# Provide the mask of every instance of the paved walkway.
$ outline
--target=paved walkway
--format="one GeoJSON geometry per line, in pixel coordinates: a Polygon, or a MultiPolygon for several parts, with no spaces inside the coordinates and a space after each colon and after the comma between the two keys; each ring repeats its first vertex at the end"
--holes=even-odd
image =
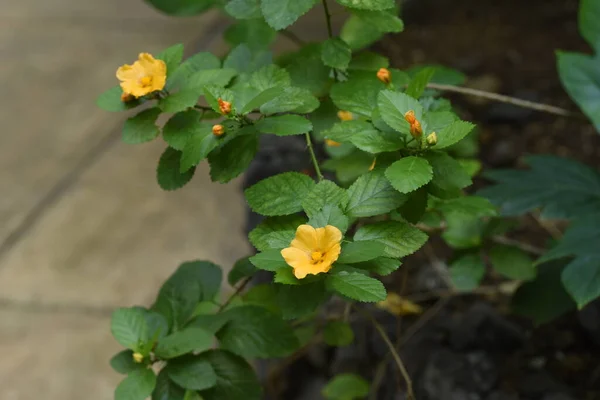
{"type": "Polygon", "coordinates": [[[0,307],[0,400],[90,400],[111,399],[120,376],[110,370],[108,359],[119,347],[109,334],[109,311],[119,305],[149,304],[161,283],[182,260],[209,258],[226,266],[249,252],[242,233],[243,203],[237,184],[221,185],[210,183],[205,165],[199,169],[191,185],[176,193],[162,192],[155,182],[155,165],[165,145],[159,142],[133,147],[119,142],[119,127],[125,116],[100,111],[94,104],[97,95],[116,83],[114,72],[119,65],[133,61],[141,50],[156,53],[174,43],[185,42],[207,50],[221,33],[215,26],[215,13],[185,20],[164,17],[139,0],[78,1],[74,0],[4,0],[0,9],[0,84],[4,101],[0,114],[0,307]]]}

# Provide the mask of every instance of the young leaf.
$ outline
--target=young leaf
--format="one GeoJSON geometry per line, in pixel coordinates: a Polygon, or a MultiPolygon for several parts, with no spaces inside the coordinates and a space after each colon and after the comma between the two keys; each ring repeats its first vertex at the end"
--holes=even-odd
{"type": "Polygon", "coordinates": [[[382,283],[378,280],[367,276],[361,273],[353,272],[347,272],[343,271],[336,274],[331,274],[327,276],[326,281],[329,288],[339,293],[348,298],[362,302],[375,302],[384,300],[386,297],[386,291],[382,283]]]}
{"type": "Polygon", "coordinates": [[[358,241],[346,243],[342,246],[342,250],[337,262],[341,264],[350,264],[368,261],[384,255],[385,247],[382,243],[373,241],[358,241]]]}
{"type": "Polygon", "coordinates": [[[184,48],[183,44],[177,44],[168,48],[157,55],[156,59],[163,60],[166,65],[167,77],[172,76],[175,71],[181,63],[183,56],[184,48]]]}
{"type": "Polygon", "coordinates": [[[332,225],[340,229],[343,233],[346,232],[349,226],[350,222],[349,218],[342,211],[339,206],[335,206],[331,204],[327,204],[319,211],[311,215],[310,219],[307,223],[315,228],[324,227],[328,225],[332,225]]]}
{"type": "Polygon", "coordinates": [[[437,207],[441,212],[445,214],[447,218],[453,216],[459,216],[475,218],[488,217],[492,217],[497,215],[497,211],[493,204],[483,197],[475,196],[467,196],[443,201],[437,207]]]}
{"type": "Polygon", "coordinates": [[[394,0],[336,0],[340,5],[356,9],[375,10],[385,10],[389,9],[394,8],[396,4],[394,0]]]}
{"type": "Polygon", "coordinates": [[[274,281],[276,283],[280,283],[286,285],[300,285],[307,282],[302,282],[294,276],[293,270],[290,266],[289,268],[281,268],[276,271],[274,281]]]}
{"type": "Polygon", "coordinates": [[[248,84],[262,92],[275,87],[282,89],[291,86],[291,79],[289,73],[283,68],[273,64],[262,67],[262,68],[253,73],[248,84]]]}
{"type": "Polygon", "coordinates": [[[120,382],[115,391],[115,395],[114,396],[115,400],[144,400],[152,394],[156,384],[156,376],[152,370],[144,368],[145,369],[139,369],[132,372],[124,379],[120,382]]]}
{"type": "Polygon", "coordinates": [[[364,398],[369,395],[370,385],[366,380],[359,376],[354,374],[347,373],[337,375],[326,385],[322,392],[322,393],[327,399],[338,400],[355,400],[364,398]]]}
{"type": "Polygon", "coordinates": [[[251,73],[267,65],[272,64],[272,54],[268,51],[253,51],[245,44],[240,44],[229,53],[223,63],[223,68],[232,68],[236,70],[241,74],[246,73],[251,73]]]}
{"type": "Polygon", "coordinates": [[[242,107],[241,112],[243,114],[249,113],[254,110],[259,108],[265,104],[281,96],[285,92],[284,88],[278,87],[271,87],[266,89],[251,99],[242,107]]]}
{"type": "Polygon", "coordinates": [[[171,94],[167,97],[159,100],[158,105],[163,112],[168,113],[177,113],[188,109],[197,104],[198,100],[202,93],[202,87],[198,88],[187,88],[171,94]]]}
{"type": "Polygon", "coordinates": [[[146,368],[145,364],[138,363],[134,361],[133,356],[134,352],[131,350],[124,350],[114,355],[111,359],[110,362],[111,367],[117,372],[123,374],[128,374],[134,370],[146,368]]]}
{"type": "Polygon", "coordinates": [[[228,275],[228,283],[232,286],[234,286],[243,279],[253,276],[257,271],[255,267],[250,261],[248,256],[237,261],[229,272],[228,275]]]}
{"type": "Polygon", "coordinates": [[[340,34],[340,38],[346,42],[353,51],[361,50],[373,44],[383,37],[384,33],[377,27],[372,25],[367,21],[356,15],[351,15],[346,21],[342,27],[340,34]]]}
{"type": "Polygon", "coordinates": [[[261,17],[260,0],[230,0],[225,6],[225,10],[228,14],[237,19],[252,19],[261,17]]]}
{"type": "Polygon", "coordinates": [[[298,115],[282,115],[280,116],[275,116],[263,118],[255,124],[257,130],[263,133],[268,133],[283,136],[296,135],[306,133],[312,131],[312,125],[310,121],[303,117],[298,115]]]}
{"type": "Polygon", "coordinates": [[[191,168],[182,174],[180,171],[182,152],[176,150],[168,147],[163,153],[160,158],[157,169],[157,180],[160,186],[163,190],[170,191],[178,189],[186,185],[192,178],[195,172],[195,168],[191,168]]]}
{"type": "Polygon", "coordinates": [[[160,130],[156,125],[156,121],[161,112],[159,108],[156,107],[148,109],[142,111],[135,116],[130,118],[125,122],[122,133],[122,140],[128,144],[137,144],[147,142],[153,140],[160,134],[160,130]]]}
{"type": "Polygon", "coordinates": [[[293,331],[281,318],[261,307],[249,305],[232,308],[225,312],[228,322],[217,334],[222,348],[248,358],[285,357],[298,348],[298,340],[293,331]]]}
{"type": "Polygon", "coordinates": [[[388,152],[400,149],[404,144],[402,137],[395,132],[391,133],[384,132],[377,129],[369,122],[361,120],[352,120],[334,124],[331,128],[322,134],[327,138],[341,143],[349,142],[353,144],[358,148],[364,151],[375,154],[383,152],[388,152]]]}
{"type": "Polygon", "coordinates": [[[245,193],[246,198],[252,210],[262,215],[271,216],[292,214],[302,210],[302,200],[312,189],[317,184],[308,176],[300,173],[292,172],[287,172],[263,180],[246,190],[245,193]]]}
{"type": "Polygon", "coordinates": [[[256,154],[259,145],[257,136],[249,134],[240,136],[235,138],[221,147],[211,152],[208,156],[208,160],[211,168],[210,172],[211,180],[214,182],[226,183],[243,173],[249,166],[256,154]]]}
{"type": "Polygon", "coordinates": [[[200,352],[209,349],[213,343],[213,335],[203,329],[197,328],[188,328],[181,331],[175,332],[170,335],[160,339],[154,351],[157,356],[163,359],[168,359],[180,356],[193,351],[200,352]]]}
{"type": "Polygon", "coordinates": [[[103,93],[97,98],[96,105],[100,108],[106,111],[112,112],[116,112],[125,111],[136,107],[142,103],[137,99],[131,100],[133,101],[123,102],[121,99],[121,95],[123,94],[123,90],[118,85],[111,88],[103,93]]]}
{"type": "Polygon", "coordinates": [[[276,290],[277,294],[276,299],[282,313],[283,318],[287,320],[304,317],[316,311],[319,306],[323,304],[328,296],[323,279],[318,281],[301,285],[276,285],[276,290]]]}
{"type": "Polygon", "coordinates": [[[492,248],[490,252],[490,260],[492,265],[497,272],[510,279],[521,280],[525,280],[525,281],[534,279],[536,275],[536,269],[530,257],[524,252],[516,247],[497,245],[492,248]]]}
{"type": "Polygon", "coordinates": [[[184,173],[197,165],[208,156],[223,141],[212,133],[212,127],[208,124],[200,124],[187,139],[186,143],[181,150],[182,152],[180,163],[180,172],[184,173]]]}
{"type": "Polygon", "coordinates": [[[423,156],[429,163],[433,169],[433,177],[429,187],[434,195],[440,195],[441,192],[450,192],[462,189],[472,184],[472,181],[469,175],[462,167],[460,163],[444,152],[429,152],[423,156]]]}
{"type": "Polygon", "coordinates": [[[423,108],[419,102],[406,94],[389,90],[384,90],[379,93],[377,102],[382,119],[392,128],[404,134],[410,134],[410,125],[405,119],[405,114],[409,111],[414,111],[416,120],[421,121],[423,116],[423,108]]]}
{"type": "Polygon", "coordinates": [[[477,254],[468,254],[458,259],[451,264],[449,269],[452,282],[458,291],[471,291],[479,286],[480,281],[482,280],[485,274],[485,266],[482,261],[480,256],[477,254]]]}
{"type": "Polygon", "coordinates": [[[217,377],[214,370],[209,362],[204,358],[196,356],[189,356],[177,359],[169,362],[166,368],[168,376],[172,380],[178,385],[186,389],[195,390],[202,390],[210,388],[216,385],[217,381],[217,377]]]}
{"type": "MultiPolygon", "coordinates": [[[[333,158],[326,161],[322,164],[322,169],[330,171],[335,171],[336,177],[338,181],[343,184],[349,184],[353,182],[361,176],[369,172],[370,166],[372,165],[374,157],[371,154],[355,149],[353,151],[338,158],[333,158]]],[[[390,186],[392,192],[399,194],[399,193],[390,186]]]]}
{"type": "Polygon", "coordinates": [[[203,123],[200,119],[201,116],[199,112],[195,110],[189,110],[184,112],[180,112],[172,116],[163,127],[163,139],[174,149],[182,151],[190,138],[208,128],[208,124],[203,123]]]}
{"type": "Polygon", "coordinates": [[[261,113],[269,115],[271,114],[287,112],[292,112],[302,114],[309,113],[318,108],[320,104],[317,98],[312,95],[308,89],[306,89],[295,87],[286,87],[282,94],[270,101],[262,105],[260,108],[261,113]]]}
{"type": "Polygon", "coordinates": [[[359,228],[354,237],[354,241],[373,240],[382,243],[386,246],[385,252],[388,257],[398,258],[406,256],[413,253],[423,246],[429,237],[420,230],[405,222],[393,221],[386,221],[363,226],[359,228]]]}
{"type": "Polygon", "coordinates": [[[331,89],[331,98],[335,105],[340,109],[368,117],[370,117],[376,106],[378,93],[386,86],[376,78],[376,74],[371,72],[363,73],[356,72],[351,75],[349,80],[345,82],[339,82],[333,85],[331,89]]]}
{"type": "Polygon", "coordinates": [[[321,58],[324,64],[330,67],[343,70],[347,68],[350,62],[352,51],[348,45],[342,40],[338,38],[331,38],[322,43],[321,58]]]}
{"type": "Polygon", "coordinates": [[[417,99],[422,96],[425,89],[428,84],[432,78],[435,72],[435,68],[429,67],[421,70],[413,77],[405,92],[408,95],[412,97],[417,99]]]}
{"type": "Polygon", "coordinates": [[[263,399],[262,388],[253,368],[242,358],[223,350],[214,350],[202,354],[200,357],[207,360],[211,365],[217,377],[216,385],[210,389],[201,392],[201,395],[204,400],[259,400],[263,399]]]}
{"type": "Polygon", "coordinates": [[[221,61],[214,54],[207,52],[202,52],[195,54],[184,61],[174,72],[169,78],[167,85],[168,87],[172,86],[175,87],[187,82],[188,78],[198,71],[213,69],[219,69],[221,66],[221,61]]]}
{"type": "Polygon", "coordinates": [[[437,133],[438,141],[434,148],[439,149],[448,147],[460,141],[465,137],[474,129],[475,125],[465,121],[456,121],[454,122],[438,132],[437,133]]]}
{"type": "Polygon", "coordinates": [[[266,21],[272,27],[277,30],[281,30],[292,24],[301,16],[307,12],[316,4],[316,0],[261,0],[261,8],[266,21]]]}
{"type": "Polygon", "coordinates": [[[349,70],[356,70],[377,71],[381,68],[388,68],[390,64],[388,59],[380,54],[368,51],[364,51],[354,56],[349,66],[349,70]]]}
{"type": "Polygon", "coordinates": [[[328,322],[323,331],[323,338],[326,344],[330,346],[347,346],[351,344],[354,340],[354,333],[351,327],[347,322],[333,320],[328,322]]]}
{"type": "Polygon", "coordinates": [[[409,156],[395,162],[385,170],[385,175],[393,187],[401,193],[409,193],[416,190],[431,181],[433,174],[432,166],[423,158],[413,156],[409,156]]]}
{"type": "Polygon", "coordinates": [[[257,268],[262,270],[271,271],[276,271],[281,268],[285,268],[288,266],[281,254],[281,249],[271,249],[259,253],[249,258],[249,261],[257,268]]]}
{"type": "Polygon", "coordinates": [[[233,24],[224,32],[223,37],[230,45],[235,46],[243,43],[251,49],[258,51],[267,49],[277,38],[277,32],[265,22],[263,18],[256,18],[254,19],[247,19],[233,24]]]}
{"type": "Polygon", "coordinates": [[[406,196],[397,192],[390,184],[383,173],[373,171],[359,177],[353,185],[347,190],[349,200],[345,210],[348,216],[355,217],[365,217],[378,215],[386,213],[397,208],[406,200],[406,196]]]}
{"type": "Polygon", "coordinates": [[[333,206],[336,206],[347,200],[346,190],[342,189],[333,182],[328,180],[324,180],[316,184],[313,189],[305,196],[302,202],[302,207],[309,217],[311,217],[319,211],[323,209],[324,206],[329,204],[333,206]]]}
{"type": "Polygon", "coordinates": [[[137,308],[119,308],[113,312],[111,319],[111,331],[115,339],[123,346],[129,349],[136,351],[140,348],[140,343],[143,343],[149,339],[148,327],[143,309],[137,308]]]}

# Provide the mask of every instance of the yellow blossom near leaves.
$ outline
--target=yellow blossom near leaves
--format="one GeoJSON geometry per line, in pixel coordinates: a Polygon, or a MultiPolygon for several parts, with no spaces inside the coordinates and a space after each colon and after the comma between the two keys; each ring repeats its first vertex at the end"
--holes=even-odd
{"type": "Polygon", "coordinates": [[[136,352],[134,353],[133,354],[133,359],[135,363],[142,363],[144,356],[140,353],[136,352]]]}
{"type": "Polygon", "coordinates": [[[377,307],[385,310],[395,315],[399,316],[416,314],[420,314],[424,311],[421,306],[403,298],[397,294],[389,291],[386,300],[377,303],[377,307]]]}
{"type": "Polygon", "coordinates": [[[128,93],[124,92],[121,95],[121,101],[125,103],[132,101],[136,98],[135,97],[128,93]]]}
{"type": "Polygon", "coordinates": [[[120,85],[124,92],[129,94],[137,98],[156,91],[162,90],[166,83],[166,65],[164,61],[155,59],[150,53],[140,53],[138,60],[131,65],[124,65],[118,68],[116,74],[117,78],[121,81],[120,85]]]}
{"type": "Polygon", "coordinates": [[[347,111],[340,110],[337,114],[338,118],[342,121],[349,121],[353,120],[353,115],[351,112],[347,111]]]}
{"type": "Polygon", "coordinates": [[[321,273],[326,273],[331,269],[332,265],[339,257],[341,250],[341,246],[342,232],[337,228],[331,225],[320,228],[315,228],[309,225],[303,224],[297,228],[295,236],[289,247],[282,250],[281,254],[287,264],[293,268],[295,277],[299,279],[303,279],[309,274],[315,275],[321,273]]]}
{"type": "Polygon", "coordinates": [[[426,139],[427,143],[431,146],[435,146],[433,145],[437,144],[437,136],[436,132],[432,132],[432,133],[428,135],[426,139]]]}
{"type": "Polygon", "coordinates": [[[337,147],[341,146],[341,143],[338,142],[330,139],[326,139],[325,142],[327,146],[333,147],[337,147]]]}

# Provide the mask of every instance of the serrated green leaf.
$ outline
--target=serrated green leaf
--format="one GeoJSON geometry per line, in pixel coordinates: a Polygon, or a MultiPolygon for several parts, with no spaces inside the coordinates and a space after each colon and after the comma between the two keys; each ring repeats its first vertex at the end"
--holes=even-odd
{"type": "Polygon", "coordinates": [[[272,64],[272,54],[268,51],[253,51],[245,44],[240,44],[230,52],[223,63],[223,68],[232,68],[236,70],[240,73],[251,73],[261,68],[266,65],[272,64]]]}
{"type": "Polygon", "coordinates": [[[257,250],[262,251],[270,249],[268,241],[270,233],[285,231],[291,231],[295,232],[299,225],[306,223],[306,218],[301,215],[286,215],[288,216],[272,217],[266,218],[254,229],[249,234],[249,240],[257,250]]]}
{"type": "Polygon", "coordinates": [[[144,400],[150,396],[156,384],[156,376],[152,370],[145,368],[133,371],[124,379],[120,382],[115,391],[114,396],[115,400],[144,400]]]}
{"type": "Polygon", "coordinates": [[[350,63],[348,68],[351,70],[356,70],[377,71],[381,68],[388,68],[390,64],[388,59],[380,54],[368,51],[364,51],[354,56],[350,63]]]}
{"type": "Polygon", "coordinates": [[[274,87],[281,88],[289,87],[291,84],[291,79],[289,74],[285,69],[273,64],[272,65],[268,65],[254,72],[251,77],[249,82],[251,86],[261,91],[265,91],[274,87]]]}
{"type": "Polygon", "coordinates": [[[284,136],[297,135],[309,132],[312,130],[312,123],[307,119],[298,115],[283,115],[279,116],[273,116],[264,118],[258,121],[255,125],[256,129],[260,132],[274,134],[280,136],[284,136]]]}
{"type": "Polygon", "coordinates": [[[337,227],[342,233],[346,232],[350,224],[350,220],[342,211],[339,206],[329,204],[324,206],[321,210],[313,214],[308,222],[308,224],[316,228],[323,227],[330,225],[337,227]]]}
{"type": "Polygon", "coordinates": [[[348,67],[351,59],[352,51],[346,42],[338,38],[331,38],[322,43],[321,58],[324,64],[333,68],[344,70],[348,67]]]}
{"type": "Polygon", "coordinates": [[[282,313],[283,318],[287,320],[304,317],[316,311],[320,305],[322,305],[328,297],[323,279],[318,281],[301,285],[276,285],[277,295],[277,301],[282,313]]]}
{"type": "Polygon", "coordinates": [[[146,368],[145,364],[138,363],[134,361],[133,356],[134,352],[131,350],[124,350],[114,355],[111,359],[110,362],[111,367],[117,372],[123,374],[128,374],[134,370],[146,368]]]}
{"type": "Polygon", "coordinates": [[[583,308],[587,304],[600,296],[600,254],[597,253],[593,254],[583,255],[576,258],[567,265],[562,272],[561,277],[563,284],[567,291],[575,301],[579,309],[583,308]]]}
{"type": "Polygon", "coordinates": [[[383,173],[374,171],[360,176],[352,186],[347,190],[349,201],[345,208],[346,214],[352,217],[365,217],[383,214],[393,210],[397,208],[406,200],[406,196],[398,192],[392,187],[383,173]]]}
{"type": "Polygon", "coordinates": [[[277,299],[277,291],[275,285],[268,283],[254,285],[242,296],[244,305],[255,305],[266,309],[275,314],[281,314],[281,313],[277,299]]]}
{"type": "Polygon", "coordinates": [[[386,246],[385,252],[388,257],[399,258],[412,254],[424,245],[428,238],[427,235],[418,229],[407,223],[398,221],[387,221],[363,226],[358,229],[354,237],[354,241],[369,240],[378,241],[386,246]]]}
{"type": "Polygon", "coordinates": [[[250,19],[257,18],[261,17],[260,0],[230,0],[225,6],[225,11],[231,16],[237,19],[250,19]]]}
{"type": "Polygon", "coordinates": [[[315,96],[321,97],[327,95],[330,87],[333,81],[330,77],[330,69],[323,64],[320,58],[314,57],[308,58],[300,58],[285,67],[288,71],[292,80],[292,84],[296,87],[308,90],[315,96]]]}
{"type": "Polygon", "coordinates": [[[427,85],[435,74],[435,68],[431,67],[421,69],[417,74],[415,74],[412,78],[410,83],[406,89],[405,93],[410,96],[417,99],[422,96],[425,89],[427,85]]]}
{"type": "Polygon", "coordinates": [[[185,400],[186,391],[182,388],[175,384],[168,376],[166,369],[163,368],[158,375],[156,385],[154,390],[152,394],[152,400],[185,400]]]}
{"type": "Polygon", "coordinates": [[[600,3],[595,0],[581,0],[580,5],[579,16],[578,20],[580,33],[590,45],[591,47],[595,49],[596,53],[600,53],[600,3]]]}
{"type": "Polygon", "coordinates": [[[217,384],[212,388],[201,392],[201,395],[204,400],[259,400],[263,399],[262,388],[252,367],[242,358],[223,350],[213,350],[199,356],[209,361],[217,376],[217,384]]]}
{"type": "Polygon", "coordinates": [[[336,0],[340,5],[356,9],[373,10],[385,10],[389,9],[394,8],[396,4],[394,0],[336,0]]]}
{"type": "Polygon", "coordinates": [[[246,103],[241,110],[241,114],[246,114],[254,110],[259,108],[263,105],[282,95],[284,93],[284,89],[279,87],[273,87],[266,89],[255,96],[246,103]]]}
{"type": "Polygon", "coordinates": [[[485,274],[485,265],[478,254],[468,254],[454,261],[450,266],[449,271],[452,282],[458,291],[471,291],[478,287],[485,274]]]}
{"type": "Polygon", "coordinates": [[[182,155],[182,152],[176,150],[168,147],[163,153],[160,158],[157,169],[157,180],[160,186],[163,190],[170,191],[178,189],[186,185],[192,178],[195,172],[195,168],[192,168],[183,173],[180,172],[180,168],[182,155]]]}
{"type": "Polygon", "coordinates": [[[232,286],[234,286],[243,279],[253,276],[257,271],[256,267],[250,262],[249,257],[245,257],[237,261],[229,272],[228,275],[228,283],[232,286]]]}
{"type": "Polygon", "coordinates": [[[254,358],[283,357],[288,355],[298,348],[299,342],[290,326],[279,317],[263,308],[250,305],[233,308],[225,312],[228,322],[217,334],[222,348],[231,351],[244,357],[254,358]]]}
{"type": "Polygon", "coordinates": [[[356,15],[351,15],[345,22],[340,33],[340,38],[346,42],[353,51],[359,50],[368,47],[383,37],[384,33],[376,27],[356,15]]]}
{"type": "Polygon", "coordinates": [[[354,333],[351,327],[347,322],[339,321],[334,320],[327,323],[323,331],[323,341],[330,346],[337,346],[341,347],[350,345],[354,340],[354,333]]]}
{"type": "Polygon", "coordinates": [[[367,276],[361,273],[353,272],[347,272],[343,271],[337,274],[331,274],[327,276],[326,281],[329,288],[339,293],[348,298],[362,302],[375,302],[384,300],[387,294],[383,284],[378,280],[367,276]]]}
{"type": "Polygon", "coordinates": [[[274,281],[276,283],[280,283],[286,285],[300,285],[304,283],[294,276],[293,270],[290,266],[289,268],[281,268],[276,271],[274,281]]]}
{"type": "Polygon", "coordinates": [[[377,100],[378,107],[382,118],[390,127],[404,134],[410,134],[410,125],[405,119],[405,114],[409,111],[414,111],[416,120],[422,121],[423,113],[423,108],[419,102],[406,94],[389,90],[384,90],[379,93],[377,100]]]}
{"type": "Polygon", "coordinates": [[[385,175],[393,187],[401,193],[409,193],[416,190],[421,187],[430,182],[433,176],[433,169],[426,159],[413,156],[405,157],[398,161],[394,162],[391,166],[386,169],[385,175]]]}
{"type": "Polygon", "coordinates": [[[341,264],[351,264],[369,261],[384,255],[385,251],[385,245],[379,242],[373,241],[356,241],[342,244],[342,250],[338,259],[337,262],[341,264]]]}
{"type": "Polygon", "coordinates": [[[282,94],[270,101],[262,105],[260,108],[261,113],[266,114],[271,114],[287,112],[292,112],[300,114],[310,113],[318,108],[320,104],[317,98],[312,95],[309,90],[296,87],[286,87],[282,94]]]}
{"type": "Polygon", "coordinates": [[[106,111],[113,112],[119,112],[128,110],[136,107],[141,104],[140,100],[136,99],[126,102],[122,102],[121,97],[123,91],[120,86],[116,86],[111,88],[106,91],[99,96],[96,101],[96,105],[100,108],[106,111]]]}
{"type": "Polygon", "coordinates": [[[490,201],[485,198],[477,196],[466,196],[458,198],[443,201],[436,207],[447,217],[458,216],[476,218],[497,216],[497,211],[495,206],[490,201]]]}
{"type": "Polygon", "coordinates": [[[183,388],[191,390],[204,390],[212,387],[217,384],[217,376],[209,361],[202,357],[192,356],[188,356],[179,359],[171,360],[166,367],[167,373],[171,380],[183,388]]]}
{"type": "Polygon", "coordinates": [[[281,249],[270,249],[259,253],[249,258],[249,261],[257,268],[263,270],[276,272],[279,269],[288,267],[287,263],[286,263],[281,254],[281,249]]]}
{"type": "Polygon", "coordinates": [[[361,377],[355,374],[346,373],[337,375],[326,385],[322,392],[322,393],[327,399],[340,400],[354,400],[361,399],[369,395],[370,387],[369,383],[361,377]]]}
{"type": "Polygon", "coordinates": [[[352,266],[372,272],[376,273],[383,276],[388,275],[397,270],[401,266],[401,262],[397,259],[384,257],[378,257],[378,258],[368,261],[361,263],[355,264],[352,266]]]}
{"type": "Polygon", "coordinates": [[[404,24],[402,20],[388,10],[373,11],[371,10],[352,10],[353,15],[357,16],[361,21],[364,24],[372,27],[383,33],[398,33],[404,31],[404,24]]]}
{"type": "Polygon", "coordinates": [[[471,216],[464,214],[456,213],[458,214],[449,214],[445,215],[446,223],[446,228],[441,237],[446,241],[449,246],[458,249],[466,249],[482,246],[482,238],[485,227],[485,221],[478,217],[471,216]]]}
{"type": "Polygon", "coordinates": [[[342,143],[349,142],[358,148],[364,151],[375,154],[383,152],[388,152],[397,150],[403,147],[404,143],[401,136],[395,132],[391,133],[378,130],[369,122],[362,120],[352,120],[338,123],[328,130],[322,133],[327,138],[342,143]]]}
{"type": "Polygon", "coordinates": [[[432,111],[425,114],[423,118],[425,125],[426,129],[426,133],[438,132],[442,130],[447,127],[458,119],[456,115],[449,111],[432,111]]]}
{"type": "Polygon", "coordinates": [[[144,312],[142,309],[136,308],[119,308],[112,313],[111,322],[111,331],[115,339],[123,346],[129,349],[136,351],[140,348],[140,343],[146,342],[149,338],[149,331],[144,312]]]}
{"type": "Polygon", "coordinates": [[[510,279],[521,280],[525,280],[525,281],[534,279],[536,275],[536,269],[531,258],[524,252],[516,247],[500,245],[496,245],[491,250],[489,255],[491,263],[495,270],[502,275],[510,279]]]}
{"type": "Polygon", "coordinates": [[[374,158],[371,154],[355,149],[355,150],[338,158],[333,158],[326,161],[322,164],[322,169],[329,171],[335,171],[337,180],[343,184],[347,184],[351,183],[364,174],[368,173],[371,165],[372,165],[374,158]]]}
{"type": "Polygon", "coordinates": [[[123,142],[130,144],[137,144],[147,142],[153,140],[161,133],[156,123],[156,121],[161,112],[159,108],[156,107],[148,109],[142,111],[135,116],[128,119],[123,126],[122,137],[123,142]]]}
{"type": "Polygon", "coordinates": [[[221,60],[211,53],[205,52],[200,52],[186,59],[174,72],[167,83],[167,86],[178,86],[186,82],[190,76],[199,71],[204,70],[219,69],[221,66],[221,60]]]}
{"type": "Polygon", "coordinates": [[[308,193],[302,201],[302,207],[309,217],[311,217],[318,212],[323,209],[323,207],[329,204],[333,206],[337,206],[344,202],[347,198],[346,190],[341,188],[333,182],[328,180],[323,180],[315,185],[312,190],[308,193]]]}
{"type": "Polygon", "coordinates": [[[333,85],[331,89],[331,98],[335,105],[340,109],[368,117],[370,117],[377,104],[378,93],[386,86],[377,79],[375,73],[368,72],[366,73],[357,71],[351,75],[348,81],[344,82],[339,82],[333,85]]]}
{"type": "Polygon", "coordinates": [[[204,351],[212,347],[214,338],[212,334],[202,329],[194,327],[195,328],[188,328],[174,333],[159,340],[154,352],[159,357],[163,359],[169,359],[183,355],[194,351],[199,352],[204,351]]]}
{"type": "Polygon", "coordinates": [[[222,69],[206,69],[197,71],[190,75],[183,86],[184,89],[194,89],[200,93],[202,93],[203,86],[209,85],[223,87],[228,85],[233,78],[237,75],[237,70],[230,68],[224,68],[222,69]]]}
{"type": "Polygon", "coordinates": [[[277,32],[270,26],[266,23],[264,19],[259,17],[259,18],[241,20],[230,26],[225,32],[223,36],[226,41],[233,46],[244,44],[253,50],[261,50],[266,49],[277,39],[277,32]]]}
{"type": "Polygon", "coordinates": [[[424,64],[420,65],[414,66],[407,70],[410,77],[414,77],[417,74],[424,69],[429,68],[434,68],[435,70],[433,77],[431,78],[431,82],[434,83],[459,86],[464,84],[466,80],[466,75],[459,71],[458,70],[441,65],[437,64],[424,64]]]}
{"type": "Polygon", "coordinates": [[[180,65],[183,58],[184,47],[183,44],[176,44],[166,49],[157,55],[156,59],[162,60],[165,62],[166,66],[167,77],[170,77],[180,65]]]}
{"type": "Polygon", "coordinates": [[[282,249],[289,246],[291,242],[295,236],[295,231],[291,230],[287,231],[282,231],[269,233],[265,238],[267,242],[269,247],[273,249],[282,249]]]}
{"type": "Polygon", "coordinates": [[[272,27],[277,30],[281,30],[292,24],[301,16],[307,12],[316,4],[316,0],[261,0],[261,8],[266,21],[272,27]]]}
{"type": "Polygon", "coordinates": [[[145,0],[145,1],[164,13],[175,16],[188,16],[200,14],[206,11],[215,5],[215,0],[145,0]]]}
{"type": "Polygon", "coordinates": [[[259,144],[257,135],[243,135],[233,139],[221,147],[213,151],[208,155],[208,159],[210,166],[210,172],[211,180],[217,182],[226,183],[240,175],[247,169],[257,153],[259,144]]]}
{"type": "Polygon", "coordinates": [[[200,124],[195,130],[187,139],[185,144],[182,149],[182,153],[180,163],[180,172],[183,173],[191,168],[196,166],[210,154],[222,142],[221,138],[215,136],[212,132],[212,127],[208,124],[200,124]]]}
{"type": "Polygon", "coordinates": [[[163,112],[170,113],[177,113],[188,109],[192,107],[197,104],[198,100],[202,93],[202,88],[188,88],[169,95],[168,97],[161,99],[158,103],[158,105],[163,112]]]}
{"type": "Polygon", "coordinates": [[[446,153],[442,152],[429,152],[423,156],[426,158],[433,169],[433,177],[429,187],[432,193],[432,194],[440,196],[440,192],[453,192],[464,188],[472,184],[472,181],[469,175],[462,167],[459,162],[454,159],[446,153]]]}
{"type": "Polygon", "coordinates": [[[427,187],[423,187],[415,191],[410,194],[408,200],[400,207],[399,211],[403,219],[411,223],[415,224],[421,221],[421,219],[425,213],[427,208],[428,196],[429,195],[427,187]]]}
{"type": "Polygon", "coordinates": [[[167,122],[163,128],[163,139],[174,149],[182,151],[188,142],[189,138],[201,132],[207,125],[200,121],[201,114],[195,110],[189,110],[187,111],[178,113],[172,116],[167,122]]]}
{"type": "Polygon", "coordinates": [[[436,149],[448,147],[458,142],[468,135],[476,126],[466,121],[455,121],[437,133],[438,140],[436,146],[435,144],[436,149]]]}
{"type": "Polygon", "coordinates": [[[302,210],[302,199],[313,189],[316,184],[311,178],[303,174],[294,172],[287,172],[263,180],[246,190],[245,195],[248,203],[252,210],[262,215],[268,216],[272,216],[292,214],[302,210]]]}

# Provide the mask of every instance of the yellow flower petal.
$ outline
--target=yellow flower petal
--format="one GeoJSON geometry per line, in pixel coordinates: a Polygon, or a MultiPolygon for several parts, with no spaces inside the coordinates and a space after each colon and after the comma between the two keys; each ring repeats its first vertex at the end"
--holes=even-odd
{"type": "Polygon", "coordinates": [[[307,252],[308,256],[317,248],[317,233],[314,227],[305,224],[299,226],[296,231],[295,239],[291,242],[290,246],[301,250],[307,252]]]}
{"type": "Polygon", "coordinates": [[[116,76],[119,80],[123,81],[128,80],[132,80],[137,79],[137,75],[138,73],[134,68],[133,66],[129,65],[123,65],[117,69],[116,76]]]}
{"type": "Polygon", "coordinates": [[[331,266],[338,259],[341,252],[341,247],[340,242],[336,243],[325,252],[323,258],[323,263],[327,263],[331,266]]]}
{"type": "Polygon", "coordinates": [[[328,224],[325,228],[317,228],[316,231],[317,242],[318,244],[317,246],[320,251],[326,252],[341,241],[342,237],[342,232],[338,228],[328,224]]]}
{"type": "Polygon", "coordinates": [[[295,269],[298,268],[305,268],[311,265],[311,257],[306,252],[294,247],[289,247],[282,250],[281,253],[282,256],[288,265],[295,269]]]}

